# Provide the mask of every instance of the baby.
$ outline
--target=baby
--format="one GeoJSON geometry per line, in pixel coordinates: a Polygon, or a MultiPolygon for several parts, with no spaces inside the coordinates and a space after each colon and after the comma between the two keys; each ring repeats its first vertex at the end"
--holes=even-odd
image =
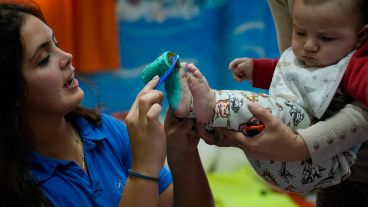
{"type": "MultiPolygon", "coordinates": [[[[172,102],[172,93],[167,90],[170,107],[174,109],[174,113],[177,117],[184,118],[195,117],[196,121],[212,127],[226,127],[230,129],[241,131],[250,137],[263,129],[262,123],[250,113],[247,106],[247,102],[256,102],[265,108],[293,129],[305,128],[313,124],[314,119],[326,118],[329,114],[329,109],[340,101],[339,97],[345,96],[337,89],[353,51],[364,41],[366,28],[361,20],[360,1],[332,0],[301,0],[295,2],[292,15],[293,21],[293,28],[292,47],[286,50],[278,60],[261,60],[245,58],[234,61],[230,66],[235,76],[249,79],[252,77],[241,77],[260,69],[256,66],[276,66],[268,96],[248,91],[233,91],[225,90],[219,91],[211,89],[206,80],[197,67],[192,64],[182,64],[182,68],[177,73],[180,92],[175,95],[179,101],[172,102]]],[[[255,160],[248,158],[255,171],[264,179],[273,185],[282,189],[295,192],[307,192],[337,184],[351,175],[350,166],[356,161],[356,155],[354,151],[348,150],[324,162],[313,165],[307,161],[292,161],[288,162],[278,161],[255,160]]],[[[335,112],[338,108],[331,111],[335,112]]]]}

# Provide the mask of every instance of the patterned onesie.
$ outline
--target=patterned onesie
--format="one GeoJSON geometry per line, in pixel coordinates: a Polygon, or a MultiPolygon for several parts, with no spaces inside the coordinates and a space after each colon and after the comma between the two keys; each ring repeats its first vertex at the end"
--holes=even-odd
{"type": "MultiPolygon", "coordinates": [[[[253,93],[248,91],[224,90],[215,91],[216,99],[215,117],[212,123],[212,127],[225,127],[243,132],[249,134],[250,127],[254,125],[260,124],[258,119],[251,114],[247,106],[248,101],[256,102],[263,107],[267,109],[275,116],[292,129],[306,128],[314,123],[314,119],[320,119],[325,113],[330,104],[333,106],[335,102],[331,100],[337,97],[338,87],[352,53],[351,53],[334,65],[327,66],[323,68],[307,68],[298,61],[290,48],[282,54],[276,67],[269,92],[270,95],[253,93]]],[[[310,192],[319,188],[323,188],[338,184],[350,176],[350,166],[355,162],[356,158],[355,150],[349,150],[335,156],[331,159],[317,164],[312,164],[308,161],[289,161],[253,160],[249,158],[250,162],[256,173],[269,183],[281,189],[294,192],[310,192]]]]}

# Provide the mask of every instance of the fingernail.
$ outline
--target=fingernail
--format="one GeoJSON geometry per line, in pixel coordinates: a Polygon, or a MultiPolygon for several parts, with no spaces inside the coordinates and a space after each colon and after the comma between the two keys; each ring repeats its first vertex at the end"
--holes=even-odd
{"type": "Polygon", "coordinates": [[[157,75],[155,76],[154,76],[152,80],[155,80],[159,78],[159,76],[157,75]]]}

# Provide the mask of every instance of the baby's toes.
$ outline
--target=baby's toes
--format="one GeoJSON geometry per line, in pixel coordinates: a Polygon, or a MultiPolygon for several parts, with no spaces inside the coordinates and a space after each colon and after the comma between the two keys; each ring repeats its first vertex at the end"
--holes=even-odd
{"type": "Polygon", "coordinates": [[[199,83],[203,83],[205,81],[204,77],[200,71],[198,70],[197,70],[193,72],[193,76],[196,78],[199,83]]]}
{"type": "Polygon", "coordinates": [[[187,77],[188,83],[190,86],[192,88],[198,85],[199,85],[198,79],[195,77],[193,73],[189,72],[187,72],[187,77]]]}

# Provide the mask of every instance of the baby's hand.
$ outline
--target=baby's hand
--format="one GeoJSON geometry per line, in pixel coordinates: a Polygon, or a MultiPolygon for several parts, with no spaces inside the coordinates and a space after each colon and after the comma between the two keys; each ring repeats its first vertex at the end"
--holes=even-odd
{"type": "Polygon", "coordinates": [[[243,58],[236,58],[230,62],[229,66],[229,70],[233,73],[233,77],[236,81],[240,82],[244,80],[252,80],[253,66],[253,60],[250,58],[245,58],[247,57],[243,58]]]}

